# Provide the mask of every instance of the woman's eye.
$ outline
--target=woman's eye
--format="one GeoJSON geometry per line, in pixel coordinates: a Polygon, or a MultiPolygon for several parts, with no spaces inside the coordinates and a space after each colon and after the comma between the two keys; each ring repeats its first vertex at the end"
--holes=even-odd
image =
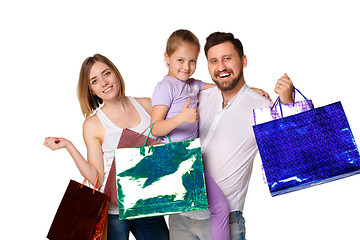
{"type": "Polygon", "coordinates": [[[109,71],[105,73],[105,76],[107,76],[111,74],[111,72],[109,71]]]}
{"type": "Polygon", "coordinates": [[[97,81],[98,80],[93,80],[92,79],[91,84],[95,84],[97,81]]]}

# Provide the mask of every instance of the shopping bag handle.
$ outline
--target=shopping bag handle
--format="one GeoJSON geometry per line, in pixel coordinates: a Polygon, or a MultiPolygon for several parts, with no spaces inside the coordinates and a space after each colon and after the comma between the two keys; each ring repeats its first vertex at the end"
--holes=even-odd
{"type": "MultiPolygon", "coordinates": [[[[152,125],[151,123],[151,127],[146,139],[144,143],[143,147],[145,147],[147,141],[150,135],[152,130],[155,123],[155,121],[152,125]]],[[[168,134],[167,135],[169,142],[169,143],[173,143],[172,142],[168,134]]]]}
{"type": "MultiPolygon", "coordinates": [[[[93,195],[94,194],[97,187],[99,175],[97,169],[96,171],[97,173],[96,180],[93,191],[93,195]]],[[[83,187],[87,180],[85,179],[84,179],[80,187],[81,189],[83,187]]]]}
{"type": "MultiPolygon", "coordinates": [[[[295,90],[305,99],[307,103],[313,111],[314,109],[313,105],[309,102],[309,101],[298,89],[294,87],[293,98],[295,101],[295,90]]],[[[281,114],[281,118],[283,118],[283,113],[281,104],[281,100],[279,96],[271,108],[272,111],[278,103],[279,105],[281,114]]],[[[295,103],[296,102],[292,103],[295,104],[295,103]]]]}

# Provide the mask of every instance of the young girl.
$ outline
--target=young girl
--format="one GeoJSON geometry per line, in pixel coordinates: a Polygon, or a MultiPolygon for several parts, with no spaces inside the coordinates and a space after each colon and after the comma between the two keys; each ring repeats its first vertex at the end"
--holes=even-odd
{"type": "MultiPolygon", "coordinates": [[[[198,136],[198,115],[197,108],[198,100],[197,96],[199,92],[215,85],[206,83],[190,78],[196,68],[196,62],[200,49],[200,45],[197,37],[191,32],[187,30],[177,30],[169,37],[166,48],[165,59],[168,65],[169,69],[168,75],[160,82],[157,85],[152,96],[152,102],[153,108],[150,122],[155,123],[152,132],[153,136],[166,136],[168,133],[172,142],[194,139],[198,136]]],[[[229,234],[229,207],[225,197],[220,189],[212,178],[205,172],[205,178],[207,191],[209,210],[211,214],[210,221],[210,231],[211,239],[216,240],[225,240],[230,239],[229,234]]],[[[162,138],[163,142],[168,142],[167,138],[162,138]]],[[[171,233],[171,224],[170,226],[170,235],[171,233]]]]}
{"type": "MultiPolygon", "coordinates": [[[[83,177],[87,179],[93,185],[95,184],[97,173],[99,173],[99,178],[98,185],[102,193],[103,192],[114,156],[114,151],[117,147],[121,135],[124,128],[128,128],[139,133],[143,132],[150,124],[151,104],[149,98],[135,98],[125,96],[125,85],[120,73],[114,64],[107,58],[96,53],[94,56],[86,59],[81,68],[78,86],[78,96],[82,112],[86,119],[83,125],[83,135],[87,151],[87,161],[70,141],[64,138],[59,138],[51,137],[45,139],[44,145],[53,150],[65,148],[70,154],[83,177]]],[[[125,240],[129,238],[130,230],[137,239],[144,239],[151,240],[156,239],[169,240],[169,232],[164,217],[157,217],[143,218],[132,220],[119,220],[119,212],[117,207],[109,203],[108,218],[108,230],[107,235],[108,239],[121,240],[125,240]]]]}

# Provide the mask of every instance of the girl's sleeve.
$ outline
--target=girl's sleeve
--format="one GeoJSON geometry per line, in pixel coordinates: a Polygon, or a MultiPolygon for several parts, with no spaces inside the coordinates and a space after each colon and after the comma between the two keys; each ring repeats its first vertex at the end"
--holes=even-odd
{"type": "Polygon", "coordinates": [[[201,89],[202,91],[205,85],[205,82],[204,82],[200,80],[196,80],[196,84],[197,84],[201,92],[201,89]]]}
{"type": "Polygon", "coordinates": [[[170,85],[166,82],[162,81],[157,84],[155,88],[151,98],[152,106],[160,105],[164,105],[170,107],[172,100],[172,92],[173,92],[170,85]]]}

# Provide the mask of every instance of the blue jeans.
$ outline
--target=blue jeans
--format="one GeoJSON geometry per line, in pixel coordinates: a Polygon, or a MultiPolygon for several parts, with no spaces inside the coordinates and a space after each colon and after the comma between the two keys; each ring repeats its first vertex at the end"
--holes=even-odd
{"type": "MultiPolygon", "coordinates": [[[[198,220],[190,218],[178,214],[169,216],[170,234],[170,240],[211,240],[210,234],[209,223],[209,219],[202,220],[198,220]]],[[[230,212],[229,219],[231,240],[245,240],[245,220],[242,215],[242,212],[238,211],[230,212]]]]}
{"type": "Polygon", "coordinates": [[[120,220],[118,215],[112,215],[108,214],[108,225],[107,240],[128,240],[130,231],[134,235],[137,240],[155,240],[153,239],[162,240],[169,240],[169,231],[163,216],[142,218],[130,220],[120,220]]]}
{"type": "Polygon", "coordinates": [[[245,235],[246,231],[245,226],[245,220],[243,216],[241,211],[236,211],[234,212],[230,212],[229,218],[230,228],[230,232],[231,240],[245,240],[245,235]]]}

